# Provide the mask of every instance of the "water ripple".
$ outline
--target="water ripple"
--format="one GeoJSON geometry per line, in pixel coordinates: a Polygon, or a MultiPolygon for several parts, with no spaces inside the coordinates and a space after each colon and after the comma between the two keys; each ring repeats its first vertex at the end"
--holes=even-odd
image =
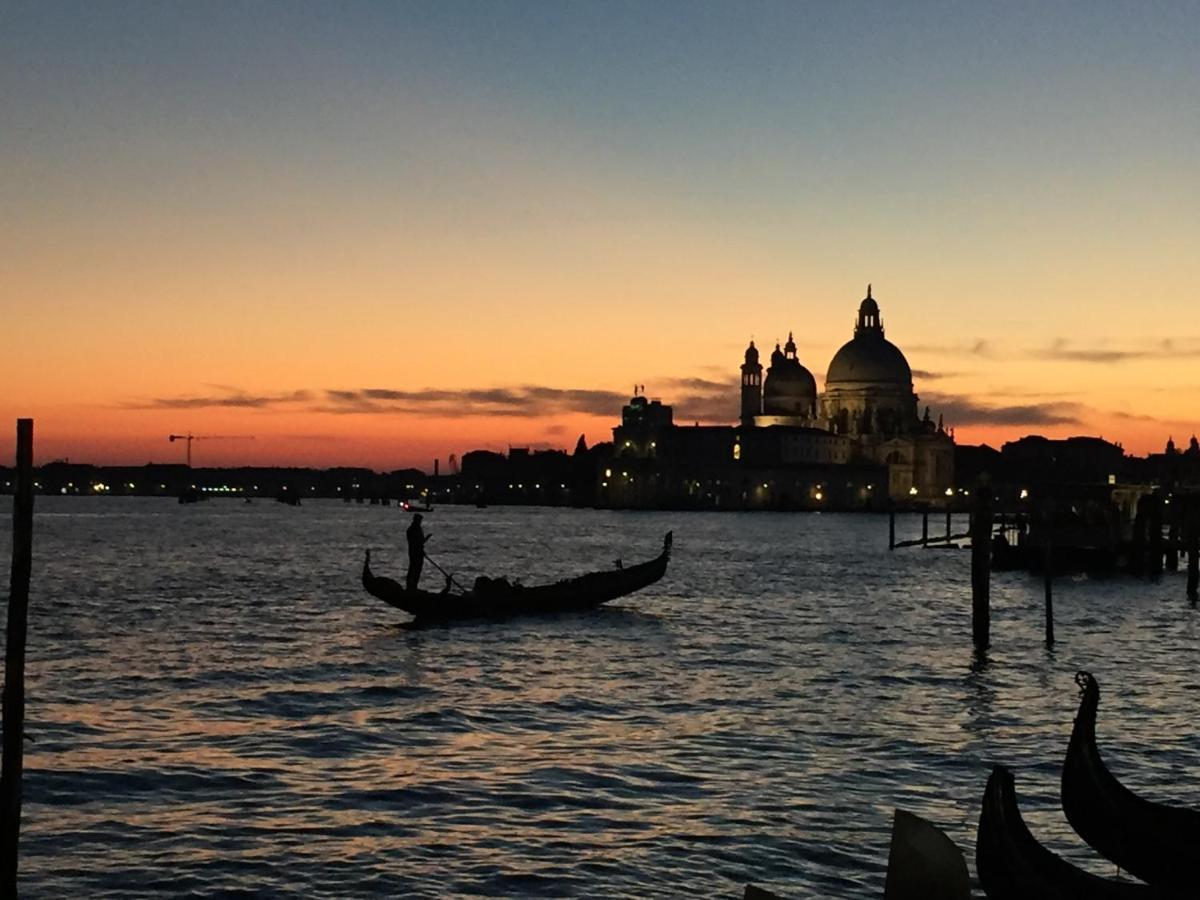
{"type": "MultiPolygon", "coordinates": [[[[1075,668],[1094,670],[1104,686],[1099,736],[1112,768],[1145,796],[1200,807],[1196,612],[1183,602],[1182,575],[1151,584],[1118,579],[1065,580],[1056,586],[1057,647],[1042,646],[1041,583],[1013,573],[995,576],[992,651],[982,663],[971,653],[968,555],[886,551],[887,520],[870,516],[649,514],[523,509],[438,509],[438,562],[468,578],[483,572],[537,581],[653,554],[668,527],[676,531],[676,554],[666,581],[597,613],[409,630],[400,615],[363,594],[356,581],[362,546],[395,545],[405,520],[395,509],[315,502],[300,508],[211,502],[192,507],[151,500],[39,498],[28,668],[28,734],[21,880],[27,897],[457,897],[737,897],[750,880],[792,897],[878,897],[882,891],[892,812],[899,805],[939,822],[971,857],[980,798],[992,762],[1013,766],[1029,826],[1049,847],[1094,871],[1112,874],[1075,836],[1057,808],[1058,775],[1076,705],[1075,668]]],[[[400,575],[404,553],[377,551],[379,569],[400,575]]]]}

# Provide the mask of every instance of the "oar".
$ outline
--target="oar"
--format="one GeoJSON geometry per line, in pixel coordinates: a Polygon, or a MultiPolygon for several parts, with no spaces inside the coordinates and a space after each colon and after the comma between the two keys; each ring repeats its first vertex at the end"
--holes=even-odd
{"type": "Polygon", "coordinates": [[[456,587],[461,591],[465,593],[465,589],[455,581],[453,576],[444,569],[426,553],[424,553],[424,558],[428,561],[440,572],[447,578],[448,582],[456,587]]]}

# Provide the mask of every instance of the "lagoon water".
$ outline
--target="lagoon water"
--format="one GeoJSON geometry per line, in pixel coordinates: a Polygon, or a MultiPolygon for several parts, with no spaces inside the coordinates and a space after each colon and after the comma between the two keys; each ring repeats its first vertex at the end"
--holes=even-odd
{"type": "Polygon", "coordinates": [[[663,582],[594,613],[412,630],[397,627],[408,618],[365,594],[357,580],[364,546],[377,547],[376,571],[402,576],[404,512],[318,500],[298,507],[222,500],[186,507],[164,499],[38,498],[28,660],[28,731],[21,878],[26,897],[258,896],[263,897],[738,897],[749,880],[792,898],[881,897],[894,807],[934,819],[963,848],[971,865],[980,798],[991,763],[1013,766],[1027,821],[1047,846],[1100,873],[1115,874],[1077,840],[1057,808],[1057,779],[1078,698],[1072,673],[1088,667],[1101,681],[1100,741],[1113,771],[1145,795],[1200,807],[1200,612],[1185,604],[1182,574],[1152,584],[1124,579],[1059,581],[1055,598],[1058,646],[1043,646],[1041,582],[1019,573],[993,576],[993,650],[981,664],[970,649],[969,555],[962,551],[887,551],[887,518],[870,515],[633,513],[522,508],[441,507],[426,519],[432,558],[457,573],[519,576],[528,583],[654,556],[667,529],[675,531],[675,555],[663,582]]]}

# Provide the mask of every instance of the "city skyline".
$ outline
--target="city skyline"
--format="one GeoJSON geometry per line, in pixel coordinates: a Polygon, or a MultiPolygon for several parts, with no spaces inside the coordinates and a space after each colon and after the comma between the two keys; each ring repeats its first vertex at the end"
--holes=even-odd
{"type": "Polygon", "coordinates": [[[679,421],[736,422],[740,355],[750,337],[766,350],[794,331],[801,361],[818,376],[849,334],[867,282],[873,282],[890,338],[906,349],[922,404],[943,412],[959,443],[999,443],[1028,433],[1101,435],[1141,454],[1199,431],[1200,327],[1188,293],[1200,274],[1195,252],[1200,75],[1191,61],[1192,5],[985,9],[925,2],[897,8],[691,5],[369,4],[159,8],[152,4],[15,4],[0,15],[0,113],[9,124],[0,153],[5,178],[4,315],[13,327],[2,363],[5,414],[37,419],[39,463],[62,456],[102,464],[182,461],[171,432],[255,437],[196,445],[196,464],[423,466],[470,449],[606,441],[635,382],[675,406],[679,421]]]}

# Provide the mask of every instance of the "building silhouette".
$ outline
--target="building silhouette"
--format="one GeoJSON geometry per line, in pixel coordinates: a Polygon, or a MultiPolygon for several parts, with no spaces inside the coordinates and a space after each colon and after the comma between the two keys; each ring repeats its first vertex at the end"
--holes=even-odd
{"type": "Polygon", "coordinates": [[[922,417],[910,367],[902,351],[886,339],[880,309],[869,288],[859,308],[852,338],[836,352],[828,368],[824,393],[818,394],[815,376],[800,362],[792,333],[782,349],[777,343],[764,375],[759,350],[751,340],[741,366],[739,424],[727,426],[677,426],[671,407],[638,391],[622,411],[622,423],[614,429],[613,457],[601,474],[598,496],[602,505],[761,508],[871,508],[897,501],[942,500],[954,485],[954,440],[940,417],[934,422],[927,406],[922,417]]]}

